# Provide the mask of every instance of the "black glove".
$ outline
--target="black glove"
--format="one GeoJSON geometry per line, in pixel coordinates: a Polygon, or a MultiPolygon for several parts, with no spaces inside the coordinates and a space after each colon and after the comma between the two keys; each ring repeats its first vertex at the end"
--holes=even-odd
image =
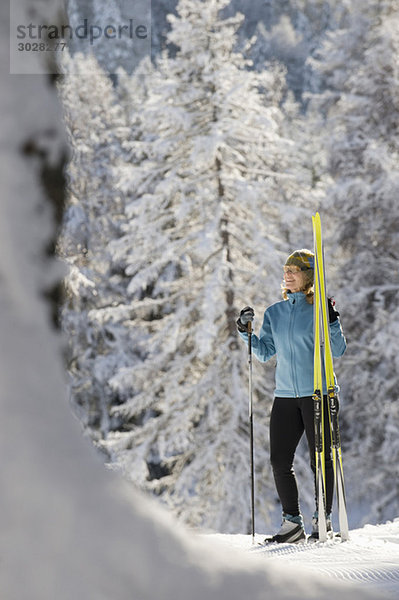
{"type": "Polygon", "coordinates": [[[240,313],[239,317],[236,322],[238,331],[241,332],[248,332],[248,323],[253,321],[254,319],[254,312],[253,308],[247,306],[241,310],[240,313]]]}
{"type": "Polygon", "coordinates": [[[340,315],[340,313],[336,310],[335,306],[335,302],[332,298],[328,298],[328,304],[329,322],[331,323],[335,322],[340,315]]]}

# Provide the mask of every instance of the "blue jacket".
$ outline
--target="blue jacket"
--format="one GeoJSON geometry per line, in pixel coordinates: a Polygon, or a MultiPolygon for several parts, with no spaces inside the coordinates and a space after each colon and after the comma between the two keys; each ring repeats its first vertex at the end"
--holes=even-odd
{"type": "MultiPolygon", "coordinates": [[[[266,309],[259,337],[252,333],[252,345],[253,353],[259,361],[265,362],[275,355],[277,359],[275,395],[283,397],[298,397],[311,396],[314,390],[313,365],[314,357],[313,306],[307,302],[305,295],[301,292],[288,293],[288,300],[277,302],[266,309]]],[[[345,352],[346,342],[339,319],[330,324],[330,332],[331,346],[333,357],[339,357],[345,352]]],[[[248,333],[239,333],[243,340],[248,341],[248,333]]],[[[326,393],[325,384],[323,392],[326,393]]]]}

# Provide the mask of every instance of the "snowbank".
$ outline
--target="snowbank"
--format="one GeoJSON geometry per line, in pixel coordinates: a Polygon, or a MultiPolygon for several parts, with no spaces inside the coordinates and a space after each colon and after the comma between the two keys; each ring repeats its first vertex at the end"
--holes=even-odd
{"type": "Polygon", "coordinates": [[[395,598],[399,598],[399,518],[394,521],[375,526],[367,525],[362,528],[350,531],[350,541],[343,543],[338,539],[321,544],[316,543],[271,545],[259,547],[258,543],[263,541],[265,536],[256,535],[256,544],[252,545],[249,536],[241,535],[216,535],[208,536],[209,541],[239,550],[244,553],[263,558],[268,564],[289,567],[300,567],[302,575],[305,579],[314,575],[322,575],[330,579],[362,584],[369,590],[373,589],[377,592],[384,592],[395,598]]]}

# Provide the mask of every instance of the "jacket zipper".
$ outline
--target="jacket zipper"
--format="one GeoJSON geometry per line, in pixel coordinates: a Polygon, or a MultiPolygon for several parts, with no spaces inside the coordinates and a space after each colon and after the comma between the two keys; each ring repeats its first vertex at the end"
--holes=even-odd
{"type": "Polygon", "coordinates": [[[291,374],[292,382],[294,393],[298,398],[299,396],[298,391],[296,383],[296,373],[294,355],[294,348],[292,342],[292,334],[294,326],[294,322],[295,318],[294,316],[295,306],[295,301],[294,299],[290,316],[289,335],[290,352],[291,362],[291,374]]]}

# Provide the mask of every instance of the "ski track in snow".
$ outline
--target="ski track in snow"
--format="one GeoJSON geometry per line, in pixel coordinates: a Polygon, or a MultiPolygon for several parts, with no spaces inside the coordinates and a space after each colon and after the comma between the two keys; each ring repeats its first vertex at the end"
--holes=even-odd
{"type": "Polygon", "coordinates": [[[324,543],[282,544],[272,544],[268,546],[260,546],[266,535],[256,535],[254,546],[250,535],[209,535],[236,549],[262,557],[269,561],[285,561],[309,572],[315,572],[343,581],[374,586],[380,591],[396,599],[399,598],[399,518],[382,525],[367,525],[360,529],[351,531],[349,541],[343,543],[338,539],[328,541],[324,543]]]}

